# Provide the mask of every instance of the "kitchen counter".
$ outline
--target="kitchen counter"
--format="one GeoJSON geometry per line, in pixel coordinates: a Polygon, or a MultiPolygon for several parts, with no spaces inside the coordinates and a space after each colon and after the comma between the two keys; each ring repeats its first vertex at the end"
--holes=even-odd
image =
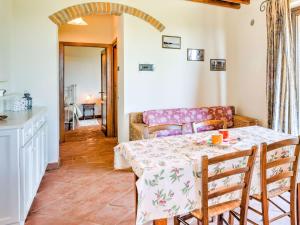
{"type": "Polygon", "coordinates": [[[8,118],[4,120],[0,120],[0,130],[9,129],[15,129],[20,128],[26,123],[33,120],[37,117],[43,113],[44,113],[47,111],[46,107],[34,107],[30,110],[17,112],[7,111],[3,113],[8,116],[8,118]]]}
{"type": "Polygon", "coordinates": [[[0,225],[6,225],[10,224],[17,225],[24,225],[28,214],[38,190],[42,179],[45,173],[48,163],[48,126],[47,111],[45,107],[34,107],[32,110],[16,112],[8,111],[4,112],[8,117],[6,120],[0,121],[0,169],[1,173],[0,178],[0,212],[0,225]],[[3,199],[2,192],[5,196],[3,199]]]}

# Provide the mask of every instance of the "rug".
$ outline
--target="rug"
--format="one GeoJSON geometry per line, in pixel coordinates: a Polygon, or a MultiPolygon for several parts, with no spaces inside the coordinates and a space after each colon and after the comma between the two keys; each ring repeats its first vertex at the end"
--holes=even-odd
{"type": "Polygon", "coordinates": [[[94,126],[98,126],[100,125],[97,119],[90,119],[88,120],[79,120],[79,127],[94,126]]]}

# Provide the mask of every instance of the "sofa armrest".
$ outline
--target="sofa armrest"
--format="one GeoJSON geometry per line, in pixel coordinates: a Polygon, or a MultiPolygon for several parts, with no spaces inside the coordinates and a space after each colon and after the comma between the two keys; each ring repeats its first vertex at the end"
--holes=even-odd
{"type": "Polygon", "coordinates": [[[258,120],[253,118],[248,117],[239,115],[234,115],[234,128],[240,127],[253,126],[258,125],[258,120]]]}
{"type": "Polygon", "coordinates": [[[129,121],[130,125],[132,123],[143,123],[143,113],[141,112],[132,112],[134,113],[129,113],[129,121]]]}
{"type": "Polygon", "coordinates": [[[140,140],[144,139],[144,133],[146,132],[147,126],[143,123],[130,123],[130,141],[140,140]]]}

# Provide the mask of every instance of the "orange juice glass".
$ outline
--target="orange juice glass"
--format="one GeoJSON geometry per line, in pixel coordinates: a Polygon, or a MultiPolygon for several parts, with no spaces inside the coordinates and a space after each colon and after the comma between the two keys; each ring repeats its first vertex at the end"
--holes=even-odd
{"type": "Polygon", "coordinates": [[[223,141],[223,135],[221,134],[214,134],[216,135],[212,135],[212,144],[216,145],[217,144],[221,144],[223,141]]]}

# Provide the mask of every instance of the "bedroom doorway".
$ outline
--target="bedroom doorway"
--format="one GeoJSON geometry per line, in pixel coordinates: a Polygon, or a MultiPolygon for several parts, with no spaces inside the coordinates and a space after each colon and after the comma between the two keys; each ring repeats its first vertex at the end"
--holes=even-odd
{"type": "Polygon", "coordinates": [[[116,133],[115,129],[114,120],[116,107],[115,107],[117,99],[115,93],[117,88],[114,74],[113,49],[113,44],[80,43],[74,42],[59,42],[60,62],[60,82],[59,86],[60,106],[60,142],[65,142],[65,133],[69,130],[74,130],[79,127],[84,127],[99,126],[99,132],[103,131],[106,136],[114,137],[116,133]],[[97,73],[96,77],[91,78],[90,72],[97,73]],[[89,61],[84,63],[83,57],[89,61]]]}
{"type": "MultiPolygon", "coordinates": [[[[100,127],[101,121],[101,98],[99,93],[101,89],[101,61],[100,57],[101,52],[105,50],[104,48],[92,47],[70,46],[65,46],[64,84],[65,88],[64,96],[65,114],[65,131],[71,131],[83,127],[91,126],[100,127]]],[[[106,74],[106,71],[102,72],[106,74]]]]}

